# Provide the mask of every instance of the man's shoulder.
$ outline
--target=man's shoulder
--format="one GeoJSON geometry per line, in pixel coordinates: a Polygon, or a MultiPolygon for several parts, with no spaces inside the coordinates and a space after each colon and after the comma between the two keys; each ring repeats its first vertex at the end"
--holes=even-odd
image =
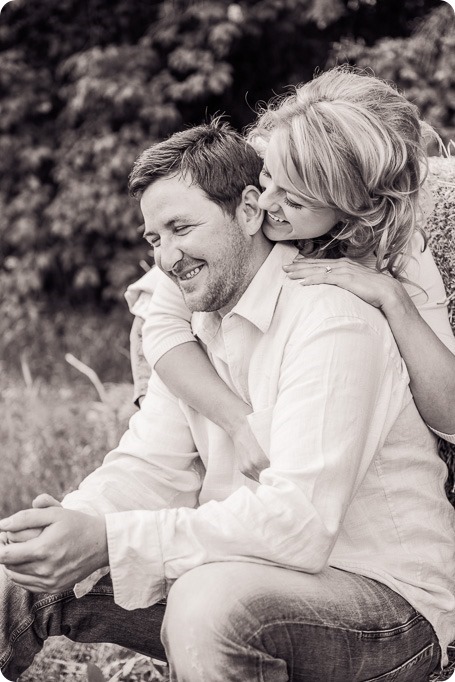
{"type": "Polygon", "coordinates": [[[277,320],[285,318],[295,324],[302,324],[304,328],[309,329],[331,319],[340,319],[340,325],[343,318],[356,318],[364,322],[381,334],[389,334],[390,330],[385,318],[379,309],[372,306],[350,292],[334,285],[322,284],[303,286],[294,280],[285,280],[277,309],[277,320]]]}

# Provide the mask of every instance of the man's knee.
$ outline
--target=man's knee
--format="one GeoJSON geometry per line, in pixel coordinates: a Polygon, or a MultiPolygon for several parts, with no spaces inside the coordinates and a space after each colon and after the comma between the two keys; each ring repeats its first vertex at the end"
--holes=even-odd
{"type": "MultiPolygon", "coordinates": [[[[248,590],[245,590],[240,579],[243,570],[233,562],[223,562],[210,564],[196,568],[179,578],[170,590],[162,631],[162,639],[175,679],[187,682],[209,682],[232,679],[227,673],[241,667],[242,660],[246,666],[245,650],[248,640],[257,629],[258,625],[252,610],[249,609],[248,590]],[[231,667],[231,662],[235,662],[235,666],[231,667]]],[[[245,672],[241,668],[239,675],[245,672]]]]}
{"type": "MultiPolygon", "coordinates": [[[[300,617],[302,613],[302,599],[297,601],[293,598],[292,579],[297,580],[299,585],[307,579],[309,583],[315,581],[313,577],[286,571],[282,569],[246,562],[219,562],[201,566],[190,571],[178,579],[170,590],[163,627],[164,641],[170,643],[178,641],[193,646],[204,640],[231,639],[235,642],[244,644],[275,621],[288,617],[295,610],[300,617]],[[292,580],[287,594],[283,587],[283,576],[292,580]]],[[[309,593],[312,584],[307,585],[309,593]]]]}
{"type": "Polygon", "coordinates": [[[166,612],[163,624],[163,640],[171,647],[174,642],[177,646],[194,647],[203,646],[218,637],[226,637],[230,631],[235,632],[234,624],[239,619],[242,608],[241,596],[232,581],[228,563],[224,564],[209,564],[194,569],[185,574],[177,580],[171,589],[168,597],[166,612]]]}

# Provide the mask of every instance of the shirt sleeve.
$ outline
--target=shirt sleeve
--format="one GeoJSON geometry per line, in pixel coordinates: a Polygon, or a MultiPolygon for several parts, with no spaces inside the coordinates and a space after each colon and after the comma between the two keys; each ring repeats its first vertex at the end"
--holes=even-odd
{"type": "Polygon", "coordinates": [[[191,315],[176,284],[168,277],[160,271],[157,277],[156,287],[145,316],[145,323],[143,329],[143,347],[145,357],[152,368],[163,355],[174,347],[187,342],[197,342],[191,330],[191,315]]]}
{"type": "Polygon", "coordinates": [[[136,406],[140,408],[140,399],[145,397],[151,373],[151,369],[144,355],[143,348],[142,329],[144,322],[143,317],[135,316],[131,329],[130,336],[130,348],[131,368],[133,380],[133,401],[136,406]]]}
{"type": "Polygon", "coordinates": [[[154,372],[149,383],[148,390],[141,409],[132,416],[127,430],[116,449],[107,454],[101,466],[84,479],[77,490],[65,496],[63,503],[64,507],[94,514],[103,514],[135,509],[158,509],[164,506],[196,506],[201,483],[201,470],[198,462],[199,458],[187,420],[176,400],[154,372]]]}
{"type": "Polygon", "coordinates": [[[455,434],[447,434],[439,431],[431,427],[429,427],[433,432],[434,433],[441,438],[452,444],[455,444],[455,434]]]}
{"type": "Polygon", "coordinates": [[[160,276],[160,270],[155,266],[154,266],[139,279],[127,287],[124,295],[130,311],[133,315],[137,315],[144,318],[150,301],[153,295],[160,276]]]}
{"type": "Polygon", "coordinates": [[[423,318],[442,342],[455,354],[455,338],[449,321],[447,296],[441,276],[428,246],[423,250],[423,241],[420,235],[416,235],[413,242],[412,256],[403,275],[412,283],[406,283],[405,287],[423,318]]]}
{"type": "MultiPolygon", "coordinates": [[[[78,490],[66,495],[62,502],[63,507],[91,514],[102,514],[114,519],[120,517],[125,510],[146,510],[177,506],[191,507],[196,505],[203,475],[203,467],[199,460],[189,427],[177,401],[155,374],[151,377],[148,390],[142,408],[131,418],[129,428],[122,438],[118,447],[107,455],[102,465],[81,483],[78,490]]],[[[76,584],[74,590],[76,597],[83,597],[110,569],[121,603],[125,589],[129,599],[138,600],[144,599],[149,603],[154,603],[165,596],[165,585],[159,544],[154,544],[154,536],[143,522],[143,512],[129,511],[129,519],[137,517],[138,522],[131,525],[131,537],[123,536],[123,542],[115,543],[115,551],[109,546],[109,567],[100,568],[82,581],[76,584]],[[128,580],[129,566],[134,565],[137,551],[141,554],[142,562],[138,564],[144,571],[139,580],[133,583],[128,580]]]]}
{"type": "Polygon", "coordinates": [[[254,489],[242,486],[222,501],[213,500],[194,508],[179,506],[158,510],[106,514],[110,561],[116,602],[125,609],[145,607],[151,603],[147,591],[128,589],[146,576],[146,585],[172,581],[194,567],[215,561],[246,560],[283,566],[311,573],[321,571],[326,565],[340,529],[344,514],[356,489],[366,472],[387,430],[399,414],[407,388],[407,374],[396,351],[389,347],[384,336],[359,319],[339,318],[325,322],[311,333],[302,327],[296,330],[293,343],[288,344],[282,363],[278,400],[268,409],[250,416],[250,422],[257,439],[270,454],[270,467],[261,473],[259,485],[254,489]],[[127,545],[130,559],[115,548],[127,545]],[[150,546],[155,554],[150,562],[150,546]]]}

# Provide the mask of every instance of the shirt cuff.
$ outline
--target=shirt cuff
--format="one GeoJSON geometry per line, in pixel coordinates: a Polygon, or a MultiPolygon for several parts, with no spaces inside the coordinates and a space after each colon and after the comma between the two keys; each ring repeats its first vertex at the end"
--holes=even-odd
{"type": "Polygon", "coordinates": [[[114,592],[114,602],[126,610],[148,607],[158,602],[166,596],[166,586],[160,538],[157,522],[156,512],[150,511],[130,511],[106,514],[106,525],[111,576],[114,592]]]}
{"type": "Polygon", "coordinates": [[[455,434],[447,434],[439,431],[429,426],[432,432],[436,434],[436,435],[452,444],[455,444],[455,434]]]}
{"type": "Polygon", "coordinates": [[[95,571],[86,578],[80,582],[75,585],[73,590],[75,597],[79,599],[89,593],[92,589],[102,577],[109,573],[109,566],[102,568],[95,571]]]}
{"type": "Polygon", "coordinates": [[[196,337],[189,331],[187,332],[183,332],[173,335],[169,338],[163,341],[150,349],[146,343],[143,344],[144,354],[150,366],[153,368],[160,358],[166,353],[173,348],[188,342],[193,342],[197,343],[196,337]]]}

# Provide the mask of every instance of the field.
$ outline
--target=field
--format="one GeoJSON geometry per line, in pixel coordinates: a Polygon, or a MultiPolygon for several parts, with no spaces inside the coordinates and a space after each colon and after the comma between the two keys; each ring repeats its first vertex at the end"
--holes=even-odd
{"type": "MultiPolygon", "coordinates": [[[[47,317],[39,320],[35,328],[1,349],[0,374],[0,441],[2,445],[0,489],[0,513],[1,517],[28,506],[38,493],[47,492],[59,498],[101,462],[103,457],[118,441],[134,411],[128,349],[129,315],[124,310],[102,317],[87,311],[73,314],[65,321],[61,318],[63,311],[51,319],[47,317]],[[84,373],[70,365],[64,358],[68,352],[96,372],[101,382],[101,396],[94,384],[84,373]]],[[[148,659],[111,645],[79,645],[62,638],[54,638],[48,641],[30,669],[21,678],[21,682],[98,682],[107,681],[116,682],[157,681],[167,679],[148,659]]]]}

